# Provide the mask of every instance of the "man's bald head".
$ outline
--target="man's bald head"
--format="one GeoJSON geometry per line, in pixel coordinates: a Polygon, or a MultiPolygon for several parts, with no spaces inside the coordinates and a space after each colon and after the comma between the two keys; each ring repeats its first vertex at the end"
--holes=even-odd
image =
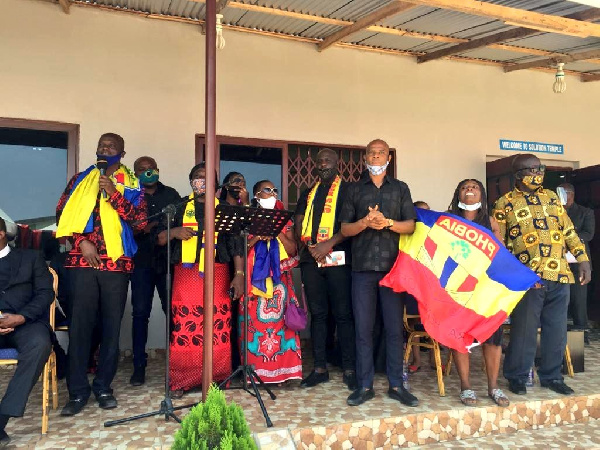
{"type": "Polygon", "coordinates": [[[382,146],[386,148],[388,152],[390,148],[386,141],[385,141],[381,139],[375,139],[368,143],[366,147],[367,151],[374,146],[382,146]]]}
{"type": "Polygon", "coordinates": [[[150,169],[157,169],[157,163],[155,159],[149,156],[143,156],[139,158],[134,162],[134,170],[137,174],[138,171],[142,171],[150,169]]]}
{"type": "Polygon", "coordinates": [[[331,159],[336,161],[336,164],[339,159],[338,153],[334,150],[330,148],[321,148],[317,154],[317,160],[325,155],[326,155],[331,159]]]}
{"type": "Polygon", "coordinates": [[[540,165],[540,160],[535,155],[529,154],[518,154],[513,158],[511,166],[514,175],[518,172],[522,172],[526,169],[531,167],[535,167],[540,165]]]}

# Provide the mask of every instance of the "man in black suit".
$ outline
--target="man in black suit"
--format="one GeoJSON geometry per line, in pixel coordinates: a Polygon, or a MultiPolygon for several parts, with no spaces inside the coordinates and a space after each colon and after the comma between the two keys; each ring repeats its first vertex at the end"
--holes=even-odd
{"type": "MultiPolygon", "coordinates": [[[[595,230],[595,218],[593,210],[575,203],[575,191],[573,185],[569,183],[563,183],[558,187],[562,187],[566,193],[566,200],[565,207],[568,215],[573,223],[575,230],[580,238],[585,244],[587,254],[590,258],[590,267],[592,264],[589,243],[594,236],[595,230]]],[[[581,285],[576,283],[570,285],[570,292],[569,313],[573,319],[573,329],[581,330],[585,330],[585,343],[589,344],[588,332],[587,301],[587,285],[581,285]]],[[[570,264],[570,268],[577,280],[579,274],[579,264],[570,264]]]]}
{"type": "Polygon", "coordinates": [[[31,250],[11,249],[8,245],[6,222],[0,217],[0,348],[15,348],[18,352],[18,365],[0,404],[0,447],[7,446],[10,440],[4,429],[10,417],[19,417],[23,415],[29,395],[40,375],[51,351],[51,336],[48,321],[49,307],[54,297],[52,278],[40,252],[31,250]]]}

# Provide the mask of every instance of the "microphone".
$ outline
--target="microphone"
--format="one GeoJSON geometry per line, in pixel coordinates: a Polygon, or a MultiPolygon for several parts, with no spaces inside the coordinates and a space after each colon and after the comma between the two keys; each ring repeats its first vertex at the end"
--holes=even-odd
{"type": "MultiPolygon", "coordinates": [[[[102,158],[98,158],[96,164],[96,168],[99,169],[101,175],[105,175],[108,167],[108,162],[107,160],[102,158]]],[[[107,197],[106,191],[103,190],[102,195],[102,196],[105,200],[107,197]]]]}

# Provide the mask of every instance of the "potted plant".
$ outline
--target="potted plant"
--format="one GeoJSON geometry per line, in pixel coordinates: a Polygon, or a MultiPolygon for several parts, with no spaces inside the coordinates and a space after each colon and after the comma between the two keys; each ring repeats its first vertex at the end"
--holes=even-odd
{"type": "Polygon", "coordinates": [[[214,449],[225,450],[256,450],[257,446],[252,438],[241,407],[233,402],[227,404],[224,394],[214,383],[210,388],[205,402],[197,405],[186,415],[179,430],[176,434],[172,450],[210,450],[214,449]]]}

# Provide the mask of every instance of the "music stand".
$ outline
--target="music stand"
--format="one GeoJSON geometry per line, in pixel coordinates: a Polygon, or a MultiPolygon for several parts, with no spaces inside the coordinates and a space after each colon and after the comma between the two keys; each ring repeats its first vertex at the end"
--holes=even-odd
{"type": "Polygon", "coordinates": [[[254,366],[248,364],[248,281],[249,276],[247,268],[248,254],[248,235],[277,237],[283,228],[289,221],[293,215],[292,211],[234,206],[226,204],[221,204],[216,208],[215,217],[215,230],[219,232],[234,233],[241,233],[244,240],[244,282],[243,311],[244,317],[242,335],[242,364],[219,385],[220,389],[236,376],[241,373],[243,377],[243,383],[241,388],[256,398],[266,421],[267,427],[273,426],[256,384],[255,379],[274,401],[276,397],[254,370],[254,366]],[[247,387],[249,378],[252,391],[247,387]]]}
{"type": "Polygon", "coordinates": [[[165,367],[164,396],[160,404],[159,409],[152,412],[136,415],[126,418],[108,421],[104,423],[104,427],[109,427],[144,418],[160,415],[164,415],[166,421],[172,418],[177,422],[181,423],[181,419],[173,413],[175,411],[190,408],[196,405],[196,403],[174,407],[170,393],[170,381],[169,377],[170,359],[170,340],[171,318],[172,291],[171,272],[171,227],[172,221],[179,208],[196,199],[190,199],[186,197],[174,204],[168,205],[159,212],[147,217],[144,221],[155,218],[166,217],[167,248],[167,266],[166,281],[167,287],[165,333],[165,367]]]}

